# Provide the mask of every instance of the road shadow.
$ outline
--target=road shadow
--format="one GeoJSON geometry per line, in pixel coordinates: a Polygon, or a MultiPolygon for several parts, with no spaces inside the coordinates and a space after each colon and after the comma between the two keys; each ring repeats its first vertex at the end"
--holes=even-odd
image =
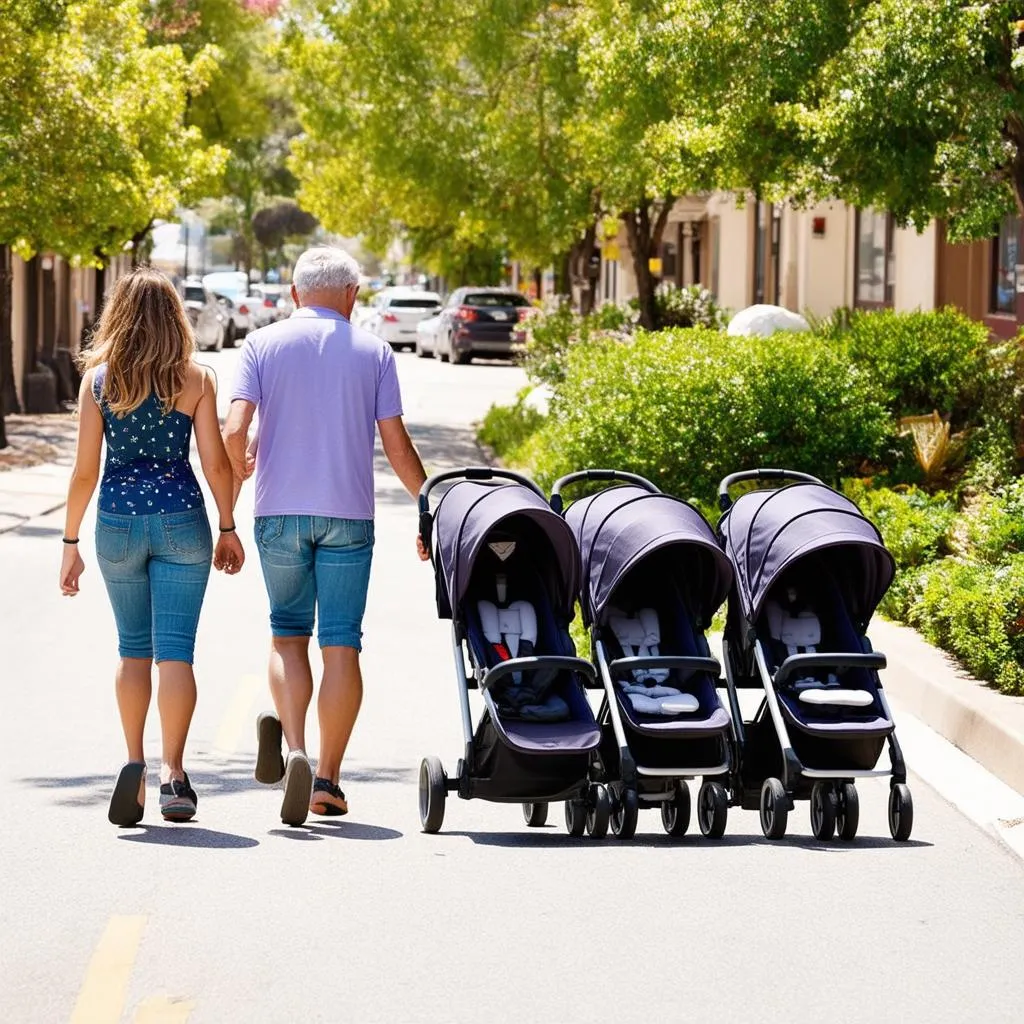
{"type": "Polygon", "coordinates": [[[394,829],[343,820],[325,821],[300,826],[270,830],[267,834],[301,841],[320,840],[326,837],[356,841],[391,841],[403,838],[403,833],[394,829]]]}
{"type": "MultiPolygon", "coordinates": [[[[200,798],[218,796],[266,788],[255,781],[252,775],[254,759],[247,756],[229,756],[211,752],[191,754],[186,766],[192,783],[200,798]]],[[[20,784],[55,792],[49,802],[60,807],[90,807],[103,805],[108,802],[117,773],[113,771],[109,774],[92,774],[25,777],[18,780],[20,784]]],[[[152,758],[147,765],[147,787],[152,797],[159,785],[160,762],[152,758]]]]}
{"type": "Polygon", "coordinates": [[[858,838],[851,842],[835,840],[823,842],[807,836],[796,836],[775,840],[768,840],[757,834],[725,836],[718,840],[708,839],[698,833],[681,837],[672,837],[665,834],[639,834],[628,840],[617,839],[610,833],[605,839],[595,840],[588,837],[575,838],[552,827],[550,831],[532,830],[525,832],[475,832],[464,830],[446,830],[438,834],[438,838],[452,836],[469,838],[478,845],[506,848],[559,848],[574,849],[585,846],[597,848],[622,847],[644,848],[749,847],[754,846],[783,848],[794,847],[824,854],[850,854],[862,851],[886,849],[896,851],[902,848],[931,848],[934,844],[926,841],[910,840],[898,843],[889,838],[868,836],[858,838]]]}
{"type": "Polygon", "coordinates": [[[209,849],[246,849],[258,846],[260,842],[255,838],[208,829],[188,823],[174,825],[162,826],[141,825],[134,827],[143,831],[138,832],[119,834],[117,839],[129,842],[170,846],[209,849]]]}

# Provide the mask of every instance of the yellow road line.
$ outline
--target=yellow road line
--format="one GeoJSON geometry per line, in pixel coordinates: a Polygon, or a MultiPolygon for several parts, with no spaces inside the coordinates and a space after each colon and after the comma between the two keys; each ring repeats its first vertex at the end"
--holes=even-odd
{"type": "Polygon", "coordinates": [[[147,918],[143,916],[114,916],[109,921],[90,962],[71,1019],[71,1024],[117,1024],[121,1019],[128,984],[147,918]]]}
{"type": "Polygon", "coordinates": [[[192,1001],[164,996],[159,996],[145,1000],[137,1009],[133,1018],[134,1024],[187,1024],[188,1019],[196,1004],[192,1001]]]}
{"type": "MultiPolygon", "coordinates": [[[[237,752],[240,748],[245,729],[254,730],[254,720],[252,716],[252,709],[257,696],[266,683],[262,678],[250,674],[241,677],[223,717],[214,742],[214,748],[227,754],[237,752]]],[[[269,703],[269,693],[267,699],[269,703]]]]}

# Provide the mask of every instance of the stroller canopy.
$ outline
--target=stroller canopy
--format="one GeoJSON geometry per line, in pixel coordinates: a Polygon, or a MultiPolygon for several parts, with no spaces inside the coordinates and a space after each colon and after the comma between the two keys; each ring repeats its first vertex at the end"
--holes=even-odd
{"type": "Polygon", "coordinates": [[[494,484],[462,481],[453,485],[443,496],[436,510],[434,531],[437,539],[438,579],[448,598],[448,618],[464,597],[470,582],[474,565],[489,535],[497,529],[515,539],[517,522],[530,521],[550,541],[554,563],[546,574],[552,585],[550,596],[557,614],[572,618],[578,583],[578,550],[572,532],[562,518],[550,509],[544,500],[533,490],[519,484],[494,484]]]}
{"type": "Polygon", "coordinates": [[[894,578],[894,560],[885,547],[877,529],[862,514],[852,501],[823,484],[799,483],[773,490],[752,491],[738,498],[720,525],[726,552],[736,571],[737,590],[744,615],[752,622],[758,618],[769,591],[785,570],[810,554],[826,552],[843,558],[841,578],[836,580],[845,594],[851,615],[865,626],[894,578]]]}
{"type": "Polygon", "coordinates": [[[650,555],[675,546],[686,546],[686,556],[692,558],[693,571],[677,581],[692,602],[691,606],[707,622],[726,598],[733,581],[732,568],[719,546],[711,528],[701,514],[691,506],[669,495],[653,493],[635,486],[621,486],[607,489],[573,503],[567,511],[566,518],[580,547],[583,569],[582,577],[584,618],[588,623],[597,620],[611,602],[616,588],[629,571],[650,555]]]}

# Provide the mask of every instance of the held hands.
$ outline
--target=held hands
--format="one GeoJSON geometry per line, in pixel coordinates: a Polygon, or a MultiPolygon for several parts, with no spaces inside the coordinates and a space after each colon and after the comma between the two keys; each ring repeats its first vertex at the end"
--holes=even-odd
{"type": "Polygon", "coordinates": [[[245,559],[244,550],[240,540],[235,532],[221,534],[215,549],[213,563],[214,567],[230,575],[236,574],[243,566],[245,559]]]}
{"type": "Polygon", "coordinates": [[[80,555],[77,544],[65,546],[60,573],[60,588],[64,596],[76,596],[79,592],[79,579],[85,568],[85,564],[80,555]]]}
{"type": "Polygon", "coordinates": [[[430,555],[423,541],[422,536],[418,535],[417,534],[416,543],[417,554],[421,561],[429,561],[430,555]]]}

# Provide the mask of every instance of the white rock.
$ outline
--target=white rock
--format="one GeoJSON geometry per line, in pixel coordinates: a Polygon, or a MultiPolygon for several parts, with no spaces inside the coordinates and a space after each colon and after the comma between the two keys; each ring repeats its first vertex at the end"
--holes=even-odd
{"type": "Polygon", "coordinates": [[[542,384],[534,388],[527,394],[523,400],[523,404],[524,408],[532,409],[541,415],[545,417],[548,413],[550,401],[553,395],[552,389],[548,385],[542,384]]]}
{"type": "Polygon", "coordinates": [[[730,321],[727,328],[727,334],[731,336],[754,336],[767,337],[779,330],[798,331],[809,331],[810,326],[804,317],[782,307],[768,304],[756,304],[740,311],[730,321]]]}

